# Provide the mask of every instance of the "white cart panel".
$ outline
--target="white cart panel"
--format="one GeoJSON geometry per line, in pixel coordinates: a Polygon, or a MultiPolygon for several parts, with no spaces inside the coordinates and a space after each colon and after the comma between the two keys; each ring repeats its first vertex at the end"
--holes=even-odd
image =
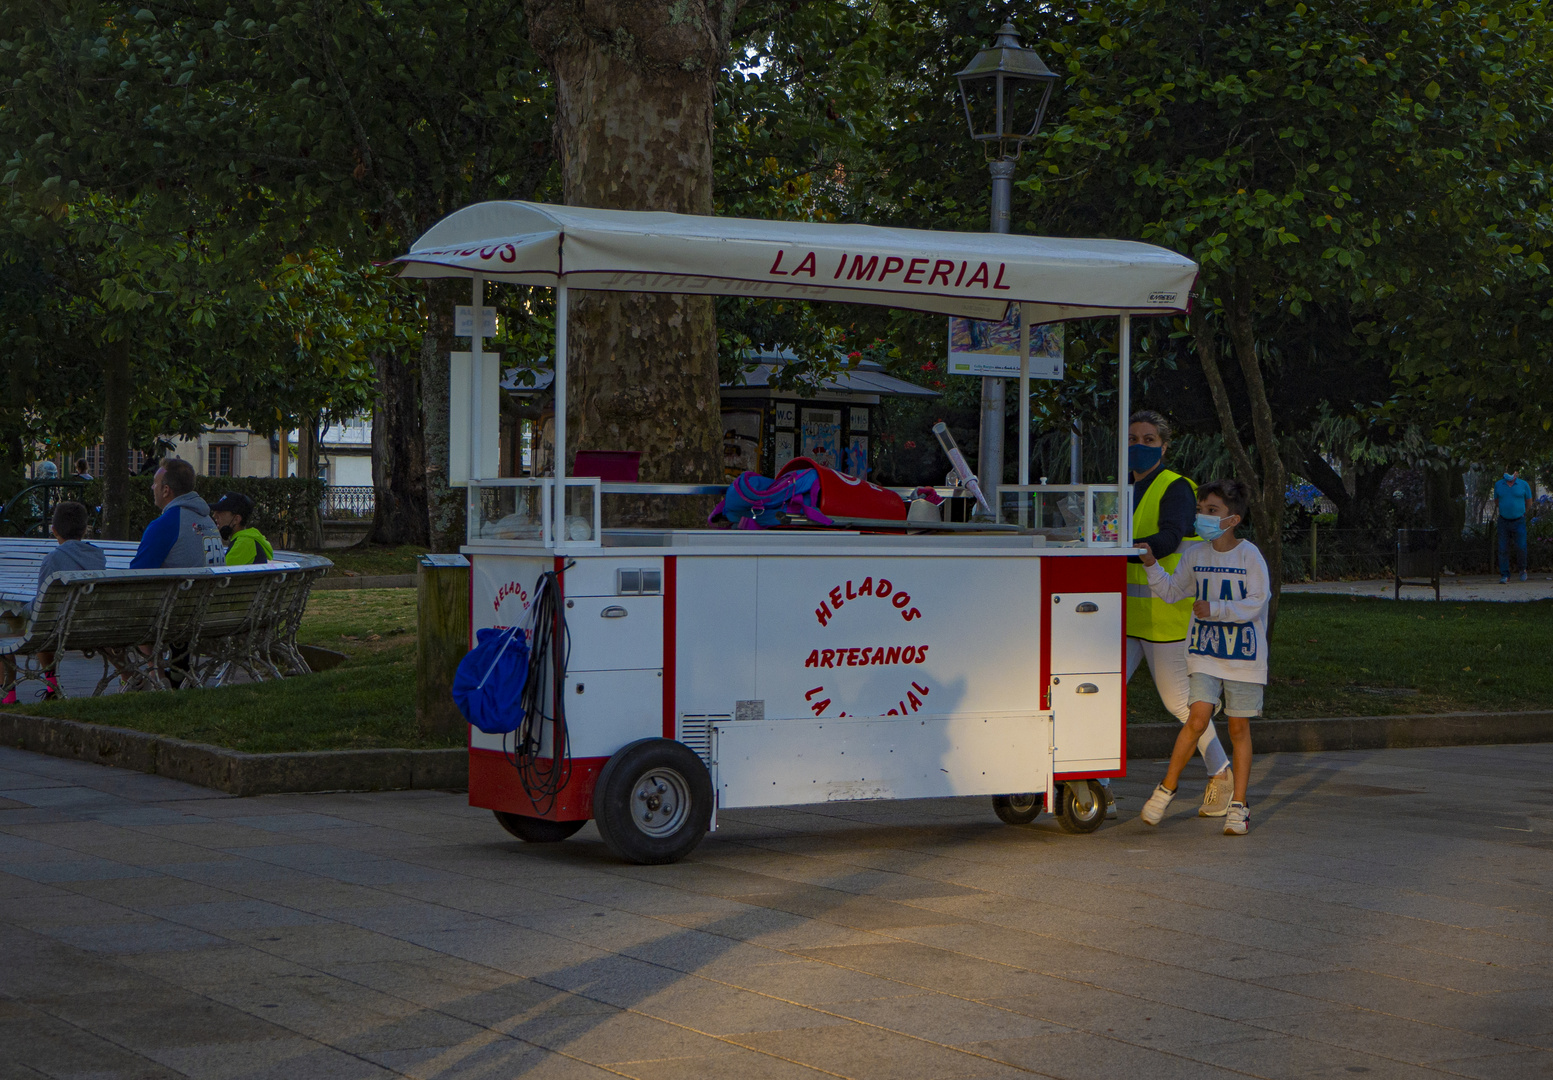
{"type": "Polygon", "coordinates": [[[732,714],[737,701],[755,698],[757,617],[756,601],[757,559],[749,557],[698,557],[677,559],[677,711],[692,714],[732,714]]]}
{"type": "Polygon", "coordinates": [[[1056,771],[1060,773],[1109,770],[1117,766],[1121,749],[1121,713],[1122,675],[1112,673],[1066,674],[1052,677],[1050,702],[1053,710],[1056,771]]]}
{"type": "Polygon", "coordinates": [[[1105,672],[1119,671],[1122,660],[1122,620],[1124,596],[1118,593],[1056,593],[1052,598],[1050,669],[1054,674],[1105,672]]]}
{"type": "Polygon", "coordinates": [[[714,776],[722,808],[803,804],[871,799],[947,797],[1047,790],[1050,780],[1048,715],[1021,715],[847,719],[841,720],[726,721],[714,724],[716,769],[714,776]]]}
{"type": "Polygon", "coordinates": [[[577,672],[620,669],[661,668],[663,663],[663,601],[661,596],[631,596],[575,597],[567,595],[565,613],[571,642],[569,670],[577,672]]]}
{"type": "Polygon", "coordinates": [[[654,670],[578,672],[567,676],[566,709],[573,758],[608,757],[625,745],[640,738],[656,735],[662,727],[662,672],[654,670]]]}
{"type": "MultiPolygon", "coordinates": [[[[1025,558],[879,557],[765,557],[758,559],[757,699],[763,700],[766,718],[836,718],[847,716],[978,714],[1028,712],[1039,700],[1040,599],[1039,559],[1025,558]]],[[[727,701],[708,711],[728,711],[727,701]]]]}

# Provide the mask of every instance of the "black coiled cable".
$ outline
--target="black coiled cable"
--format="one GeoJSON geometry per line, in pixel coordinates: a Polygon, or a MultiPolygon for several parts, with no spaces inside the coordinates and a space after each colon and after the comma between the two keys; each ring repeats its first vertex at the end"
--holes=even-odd
{"type": "Polygon", "coordinates": [[[565,711],[565,677],[569,662],[570,640],[561,597],[560,578],[555,571],[546,571],[539,579],[530,613],[528,670],[521,698],[522,717],[509,758],[538,816],[548,816],[559,794],[568,784],[572,765],[565,711]],[[547,724],[551,754],[542,758],[547,724]]]}

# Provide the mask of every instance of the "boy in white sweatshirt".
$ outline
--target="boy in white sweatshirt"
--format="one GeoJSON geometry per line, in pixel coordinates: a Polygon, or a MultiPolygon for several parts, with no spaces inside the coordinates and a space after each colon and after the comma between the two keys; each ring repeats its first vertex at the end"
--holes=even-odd
{"type": "Polygon", "coordinates": [[[1181,773],[1222,699],[1232,744],[1234,794],[1224,821],[1225,835],[1245,835],[1250,824],[1246,796],[1252,753],[1249,720],[1261,714],[1267,674],[1266,616],[1270,592],[1267,566],[1256,546],[1235,536],[1235,527],[1243,521],[1249,495],[1245,483],[1226,478],[1205,484],[1198,491],[1197,534],[1206,541],[1183,548],[1181,561],[1174,576],[1159,566],[1144,544],[1139,552],[1153,593],[1168,603],[1196,595],[1186,646],[1189,687],[1189,717],[1178,736],[1164,782],[1156,788],[1140,814],[1146,824],[1157,825],[1175,794],[1181,773]]]}

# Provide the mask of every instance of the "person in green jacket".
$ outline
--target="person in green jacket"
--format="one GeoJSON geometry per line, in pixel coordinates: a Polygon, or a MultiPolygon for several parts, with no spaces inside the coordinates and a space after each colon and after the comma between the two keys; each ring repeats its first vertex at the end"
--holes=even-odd
{"type": "Polygon", "coordinates": [[[228,492],[220,497],[210,508],[210,516],[220,529],[223,537],[230,540],[225,562],[228,566],[263,564],[273,559],[273,547],[259,530],[249,525],[254,509],[254,502],[250,497],[236,492],[228,492]]]}

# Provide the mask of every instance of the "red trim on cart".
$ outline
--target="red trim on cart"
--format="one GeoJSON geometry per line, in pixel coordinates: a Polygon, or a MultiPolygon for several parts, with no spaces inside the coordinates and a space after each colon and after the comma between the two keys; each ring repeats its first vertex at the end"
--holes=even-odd
{"type": "Polygon", "coordinates": [[[1122,674],[1120,693],[1120,768],[1115,771],[1056,774],[1053,782],[1072,779],[1126,776],[1127,755],[1126,662],[1126,560],[1119,557],[1041,559],[1041,593],[1042,597],[1040,675],[1042,692],[1042,709],[1051,709],[1050,690],[1051,681],[1050,654],[1053,596],[1068,592],[1096,592],[1119,593],[1122,598],[1122,620],[1119,669],[1122,674]]]}
{"type": "Polygon", "coordinates": [[[662,702],[662,736],[667,739],[677,739],[676,683],[677,675],[677,556],[665,556],[664,561],[663,584],[662,702]]]}
{"type": "Polygon", "coordinates": [[[558,794],[549,814],[539,814],[524,789],[517,772],[504,752],[471,748],[469,759],[469,802],[471,806],[557,821],[591,820],[591,802],[596,781],[608,758],[573,758],[567,785],[558,794]]]}

